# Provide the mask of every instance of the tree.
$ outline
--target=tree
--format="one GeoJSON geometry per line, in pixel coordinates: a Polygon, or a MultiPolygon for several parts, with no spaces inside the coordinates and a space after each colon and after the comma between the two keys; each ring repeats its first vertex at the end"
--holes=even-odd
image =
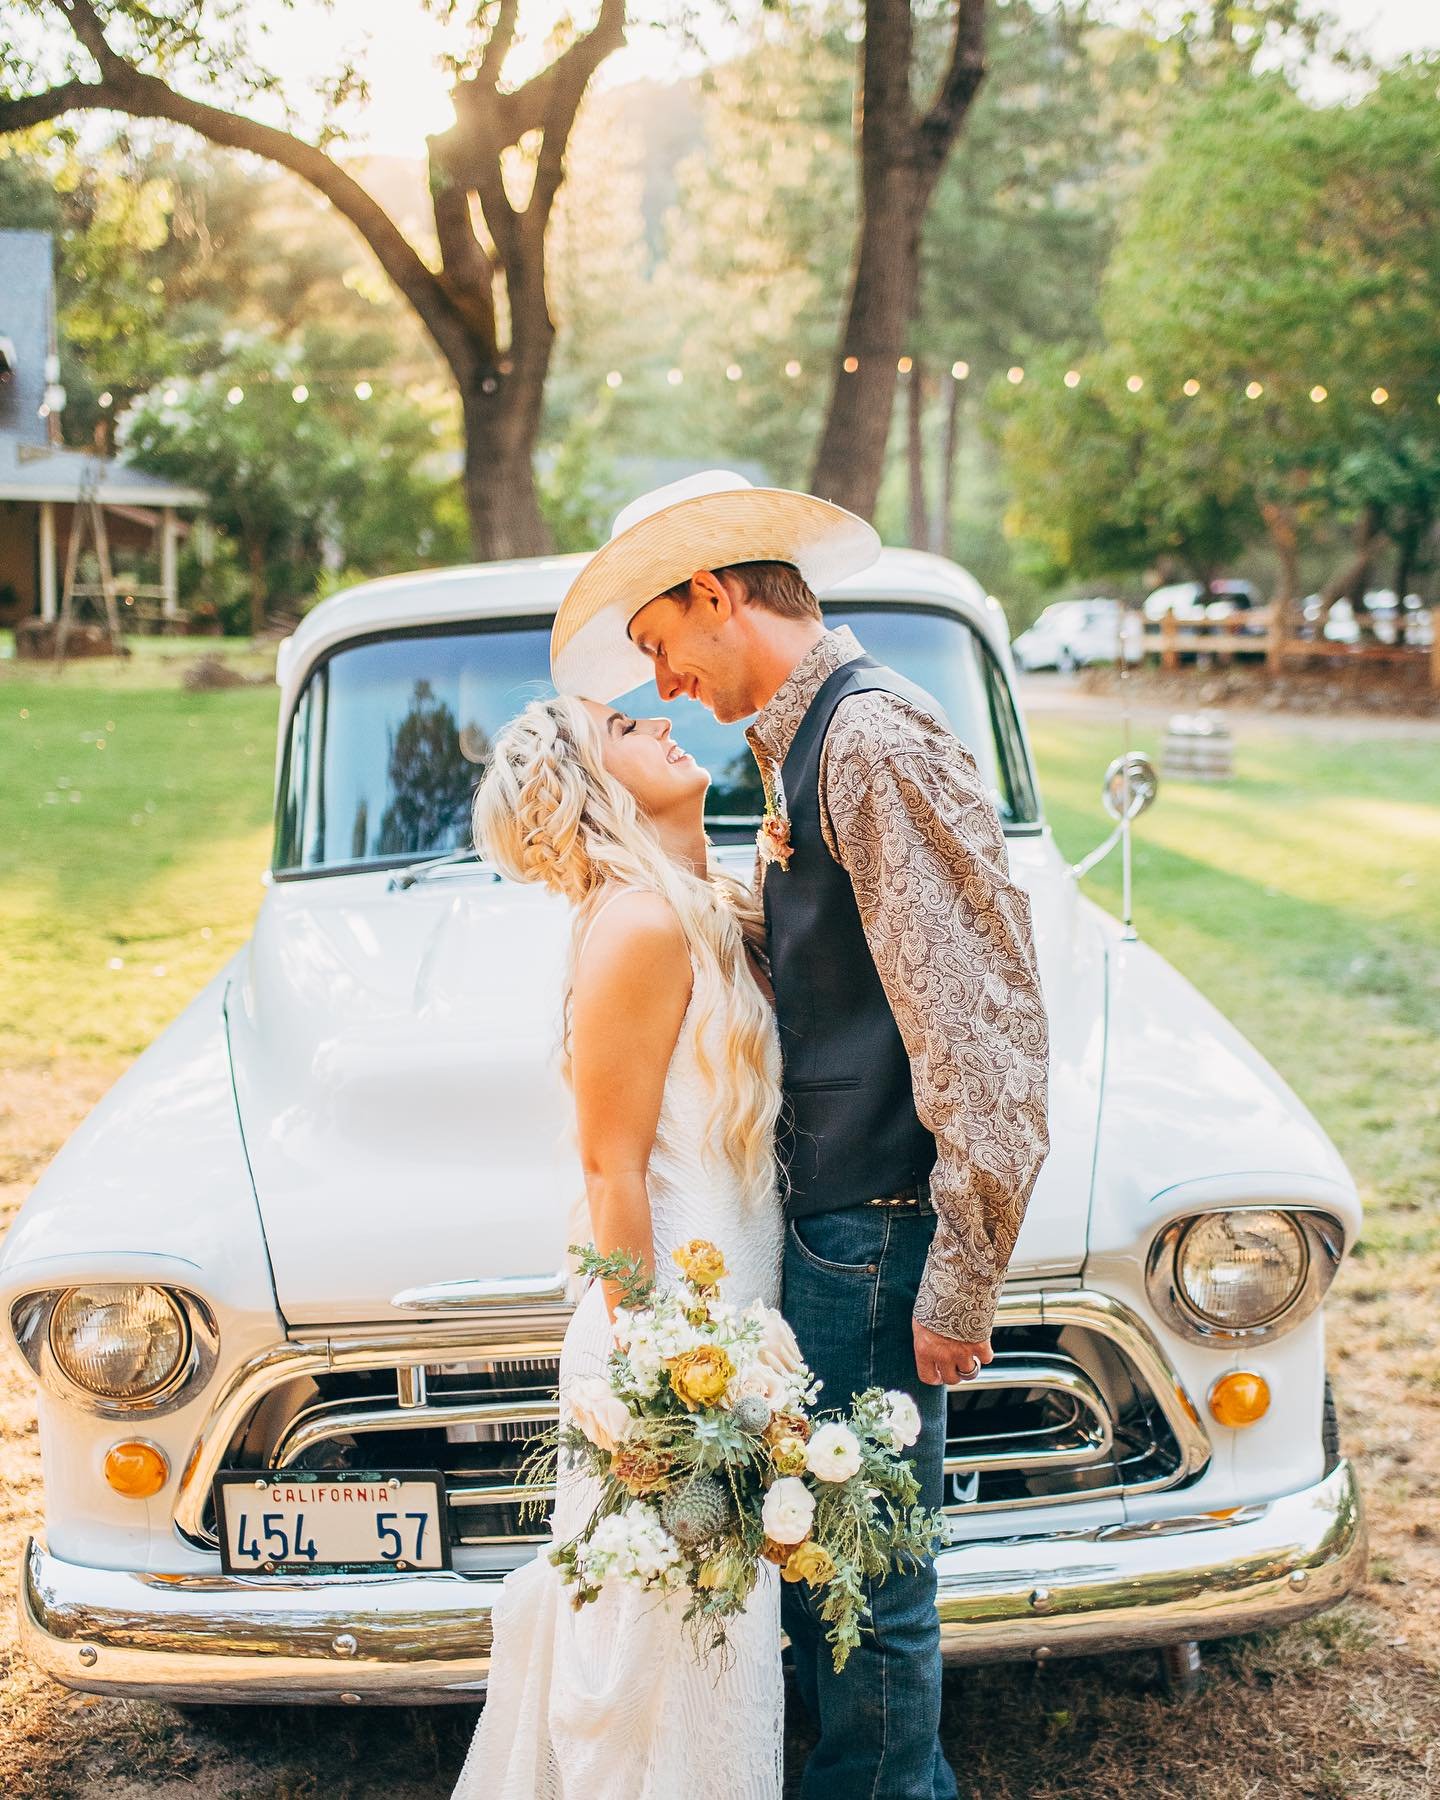
{"type": "Polygon", "coordinates": [[[927,110],[917,112],[911,89],[916,76],[916,23],[911,0],[864,0],[864,36],[860,46],[859,158],[860,215],[841,342],[832,360],[829,406],[810,481],[813,491],[867,517],[874,511],[884,466],[900,359],[914,309],[919,277],[921,236],[935,187],[985,76],[986,0],[954,0],[949,17],[949,52],[927,110]]]}
{"type": "MultiPolygon", "coordinates": [[[[503,69],[516,40],[519,0],[478,0],[470,14],[468,46],[453,62],[455,127],[429,139],[430,196],[441,267],[432,269],[373,194],[328,153],[329,133],[314,142],[182,89],[181,80],[218,97],[231,90],[245,100],[280,88],[280,76],[254,62],[245,33],[244,8],[219,0],[23,0],[0,31],[0,134],[24,130],[87,109],[174,122],[225,148],[252,153],[292,172],[320,193],[358,231],[436,345],[455,382],[465,429],[464,485],[475,555],[490,558],[541,552],[549,541],[536,498],[532,462],[554,337],[546,290],[546,231],[563,178],[566,146],[583,95],[595,70],[625,39],[625,0],[602,0],[590,30],[572,30],[552,61],[517,88],[502,87],[503,69]],[[513,188],[529,176],[523,204],[513,188]]],[[[359,75],[349,66],[337,72],[330,94],[338,101],[357,90],[359,75]]],[[[459,11],[458,0],[431,0],[448,18],[459,11]]]]}
{"type": "Polygon", "coordinates": [[[1096,27],[1086,0],[1042,8],[1027,0],[1012,0],[992,16],[987,49],[989,75],[937,187],[923,241],[917,312],[906,342],[912,365],[903,378],[910,427],[910,543],[949,554],[964,397],[1047,343],[1100,340],[1096,298],[1112,238],[1117,192],[1136,147],[1116,128],[1115,32],[1096,27]],[[939,455],[926,455],[934,435],[929,414],[939,410],[939,455]],[[938,463],[927,488],[927,464],[938,463]]]}
{"type": "Polygon", "coordinates": [[[1355,515],[1358,541],[1335,590],[1363,581],[1388,513],[1422,523],[1428,515],[1414,494],[1437,440],[1433,347],[1440,333],[1440,121],[1434,102],[1437,61],[1395,70],[1359,105],[1308,106],[1279,75],[1233,77],[1182,106],[1162,154],[1140,190],[1106,278],[1100,312],[1109,348],[1094,367],[1080,359],[1081,388],[1066,394],[1052,364],[1010,400],[1006,440],[1021,491],[1022,526],[1053,540],[1057,482],[1073,477],[1077,452],[1088,466],[1110,454],[1131,478],[1077,482],[1066,536],[1084,560],[1086,545],[1131,543],[1135,556],[1148,561],[1153,546],[1128,536],[1158,481],[1191,486],[1168,504],[1241,523],[1247,505],[1280,559],[1282,609],[1294,600],[1300,546],[1315,522],[1342,504],[1355,515]],[[1067,405],[1075,418],[1106,381],[1104,412],[1083,415],[1111,447],[1082,446],[1056,415],[1067,405]],[[1146,384],[1129,401],[1121,377],[1146,384]],[[1209,441],[1209,461],[1194,450],[1209,441]]]}
{"type": "Polygon", "coordinates": [[[425,468],[436,442],[425,417],[405,396],[381,389],[362,401],[349,380],[327,381],[326,363],[350,370],[357,354],[375,357],[377,342],[313,332],[306,341],[285,345],[262,339],[232,345],[224,375],[211,371],[150,394],[128,411],[120,426],[122,444],[137,467],[195,482],[211,495],[210,517],[240,545],[249,586],[251,631],[262,631],[270,603],[305,602],[323,567],[340,563],[372,573],[454,559],[461,551],[459,521],[447,519],[442,498],[448,484],[425,468]],[[314,387],[296,381],[302,369],[314,387]]]}

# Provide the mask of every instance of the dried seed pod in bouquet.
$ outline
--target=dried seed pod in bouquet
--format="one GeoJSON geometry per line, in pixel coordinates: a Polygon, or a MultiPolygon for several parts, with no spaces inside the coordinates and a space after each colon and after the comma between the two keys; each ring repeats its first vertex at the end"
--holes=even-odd
{"type": "Polygon", "coordinates": [[[697,1477],[684,1487],[667,1492],[661,1504],[661,1517],[665,1528],[680,1546],[690,1547],[713,1539],[724,1529],[730,1518],[729,1496],[725,1485],[715,1477],[706,1475],[697,1477]]]}

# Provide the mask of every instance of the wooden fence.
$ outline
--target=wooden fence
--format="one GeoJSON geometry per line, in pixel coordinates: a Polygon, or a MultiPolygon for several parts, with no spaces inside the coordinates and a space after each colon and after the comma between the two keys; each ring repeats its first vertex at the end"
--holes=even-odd
{"type": "Polygon", "coordinates": [[[1431,646],[1367,642],[1350,644],[1315,638],[1286,637],[1268,607],[1234,612],[1219,619],[1183,621],[1168,613],[1157,623],[1145,622],[1144,649],[1147,658],[1155,656],[1164,670],[1178,669],[1184,656],[1200,656],[1222,667],[1241,660],[1262,661],[1274,672],[1318,662],[1340,667],[1362,663],[1427,669],[1430,686],[1440,693],[1440,628],[1431,646]]]}

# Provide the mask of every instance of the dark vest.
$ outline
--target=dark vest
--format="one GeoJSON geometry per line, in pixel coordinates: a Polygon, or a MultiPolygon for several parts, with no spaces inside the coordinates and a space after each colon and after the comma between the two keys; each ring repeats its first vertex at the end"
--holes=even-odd
{"type": "Polygon", "coordinates": [[[822,831],[818,773],[825,739],[838,704],[850,695],[876,690],[897,693],[943,725],[946,717],[934,698],[866,655],[835,670],[816,692],[780,770],[794,853],[787,869],[767,865],[763,896],[783,1061],[784,1108],[776,1148],[789,1173],[788,1209],[793,1216],[840,1210],[906,1187],[929,1175],[936,1161],[935,1141],[916,1116],[909,1060],[867,943],[849,875],[828,851],[822,831]]]}

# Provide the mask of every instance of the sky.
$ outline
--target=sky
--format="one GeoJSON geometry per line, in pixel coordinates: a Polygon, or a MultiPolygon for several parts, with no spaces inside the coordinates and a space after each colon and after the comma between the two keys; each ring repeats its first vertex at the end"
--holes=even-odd
{"type": "MultiPolygon", "coordinates": [[[[370,102],[353,117],[354,148],[384,155],[422,156],[426,134],[443,129],[452,116],[447,98],[448,80],[436,62],[446,46],[447,32],[414,0],[341,0],[330,13],[300,5],[293,12],[281,10],[275,0],[253,0],[249,17],[269,22],[293,87],[334,67],[337,43],[369,45],[366,60],[372,87],[370,102]]],[[[1440,49],[1440,0],[1322,0],[1329,12],[1377,59],[1389,62],[1413,50],[1440,49]]],[[[669,36],[640,25],[632,25],[627,46],[605,64],[598,79],[608,86],[645,78],[672,80],[693,72],[705,59],[704,52],[680,50],[669,36]]],[[[563,0],[522,0],[521,19],[529,34],[514,50],[506,74],[517,80],[544,61],[544,35],[551,22],[570,9],[563,0]]],[[[1317,100],[1343,99],[1352,78],[1338,74],[1316,76],[1308,85],[1317,100]]],[[[724,55],[732,34],[718,23],[707,31],[706,50],[711,57],[724,55]]],[[[1114,0],[1117,13],[1122,12],[1127,0],[1114,0]]]]}

